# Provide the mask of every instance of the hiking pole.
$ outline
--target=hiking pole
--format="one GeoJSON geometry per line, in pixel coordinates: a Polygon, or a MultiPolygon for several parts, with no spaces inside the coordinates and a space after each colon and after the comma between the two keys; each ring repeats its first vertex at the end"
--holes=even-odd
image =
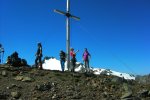
{"type": "Polygon", "coordinates": [[[1,63],[1,47],[0,49],[0,65],[1,63]]]}
{"type": "Polygon", "coordinates": [[[4,52],[4,48],[1,48],[2,55],[1,56],[1,61],[2,59],[1,63],[3,64],[4,52]]]}
{"type": "Polygon", "coordinates": [[[1,52],[2,44],[0,42],[0,65],[1,63],[1,52]]]}

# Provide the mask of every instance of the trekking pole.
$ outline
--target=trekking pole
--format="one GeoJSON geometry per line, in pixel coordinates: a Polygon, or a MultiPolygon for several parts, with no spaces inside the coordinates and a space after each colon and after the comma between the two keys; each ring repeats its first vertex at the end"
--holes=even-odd
{"type": "Polygon", "coordinates": [[[2,48],[2,52],[1,50],[2,53],[1,57],[2,63],[3,64],[4,52],[4,48],[2,48]]]}
{"type": "Polygon", "coordinates": [[[0,65],[1,63],[1,47],[0,49],[0,65]]]}

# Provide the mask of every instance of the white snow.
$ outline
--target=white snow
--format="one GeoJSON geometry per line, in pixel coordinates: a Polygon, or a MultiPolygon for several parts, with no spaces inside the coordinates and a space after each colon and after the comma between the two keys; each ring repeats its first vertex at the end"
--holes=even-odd
{"type": "Polygon", "coordinates": [[[62,71],[61,70],[61,68],[60,61],[54,58],[54,59],[45,60],[44,64],[42,65],[43,67],[43,69],[56,70],[62,71]]]}
{"type": "MultiPolygon", "coordinates": [[[[96,68],[92,68],[94,69],[90,69],[95,73],[93,74],[99,75],[103,73],[104,72],[106,72],[107,75],[112,75],[124,78],[124,79],[135,80],[135,77],[132,75],[125,73],[123,73],[119,72],[106,69],[96,68]]],[[[54,58],[53,59],[45,60],[44,64],[43,65],[43,69],[52,70],[57,70],[61,71],[61,68],[60,61],[54,58]]],[[[77,62],[76,65],[77,65],[75,69],[76,72],[78,72],[85,68],[85,66],[79,62],[77,62]]],[[[65,70],[67,70],[67,67],[65,62],[65,70]]]]}

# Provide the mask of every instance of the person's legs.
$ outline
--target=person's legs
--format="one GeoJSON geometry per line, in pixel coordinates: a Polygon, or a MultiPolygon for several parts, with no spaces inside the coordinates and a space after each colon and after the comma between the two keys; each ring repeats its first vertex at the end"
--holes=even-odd
{"type": "Polygon", "coordinates": [[[89,64],[89,60],[87,60],[87,65],[88,73],[90,71],[89,64]]]}
{"type": "Polygon", "coordinates": [[[88,61],[86,60],[84,61],[86,72],[88,72],[88,61]]]}
{"type": "Polygon", "coordinates": [[[38,68],[38,63],[37,60],[38,62],[38,57],[36,57],[35,62],[35,67],[38,68]]]}
{"type": "Polygon", "coordinates": [[[43,57],[40,56],[38,57],[39,61],[39,69],[43,69],[42,66],[42,62],[41,58],[43,57]]]}
{"type": "Polygon", "coordinates": [[[62,59],[61,62],[61,68],[64,73],[64,63],[65,63],[62,59]]]}
{"type": "Polygon", "coordinates": [[[72,62],[71,60],[72,64],[72,68],[71,71],[74,72],[76,63],[76,58],[72,58],[72,62]]]}

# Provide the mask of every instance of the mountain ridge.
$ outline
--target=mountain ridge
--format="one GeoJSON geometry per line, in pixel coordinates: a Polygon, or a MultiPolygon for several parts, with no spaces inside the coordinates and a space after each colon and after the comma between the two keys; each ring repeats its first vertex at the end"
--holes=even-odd
{"type": "MultiPolygon", "coordinates": [[[[124,73],[119,72],[108,69],[104,69],[100,68],[90,67],[90,69],[94,74],[99,75],[101,74],[112,75],[127,79],[131,80],[135,80],[135,76],[130,74],[124,73]]],[[[55,58],[52,58],[44,60],[43,67],[45,69],[53,70],[57,70],[61,71],[61,68],[60,61],[55,58]]],[[[81,62],[76,62],[75,72],[85,72],[85,68],[84,64],[80,63],[81,62]]],[[[65,70],[68,70],[66,64],[65,62],[65,70]]]]}

